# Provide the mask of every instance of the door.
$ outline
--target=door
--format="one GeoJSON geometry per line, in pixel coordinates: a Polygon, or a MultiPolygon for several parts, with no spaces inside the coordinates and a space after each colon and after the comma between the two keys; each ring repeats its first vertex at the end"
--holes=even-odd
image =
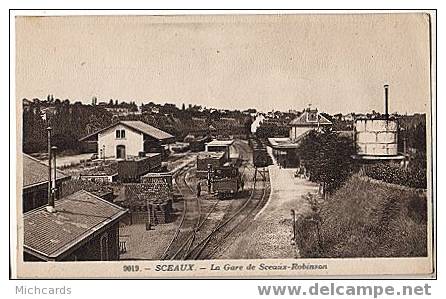
{"type": "Polygon", "coordinates": [[[116,148],[116,158],[119,159],[124,159],[126,158],[125,147],[124,145],[118,145],[116,148]]]}

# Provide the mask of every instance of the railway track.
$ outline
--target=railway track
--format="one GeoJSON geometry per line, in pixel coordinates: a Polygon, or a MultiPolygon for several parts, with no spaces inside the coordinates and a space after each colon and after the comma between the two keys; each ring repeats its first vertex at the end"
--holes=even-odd
{"type": "Polygon", "coordinates": [[[210,207],[206,213],[204,213],[201,202],[201,199],[197,197],[194,189],[190,184],[187,179],[190,169],[191,168],[187,168],[178,175],[178,180],[175,181],[178,190],[184,201],[184,205],[182,218],[175,234],[162,256],[162,259],[166,260],[183,259],[189,252],[197,236],[197,232],[202,228],[206,221],[216,208],[220,200],[216,200],[210,207]]]}
{"type": "MultiPolygon", "coordinates": [[[[207,212],[202,211],[201,199],[197,197],[195,191],[187,181],[187,177],[190,172],[191,168],[190,166],[184,169],[177,175],[176,186],[184,200],[184,206],[182,218],[175,234],[162,256],[162,259],[167,260],[199,259],[210,256],[217,250],[222,241],[229,236],[240,226],[247,222],[258,207],[263,205],[269,186],[267,186],[266,181],[261,181],[253,182],[253,187],[250,196],[241,203],[232,202],[238,206],[231,211],[226,213],[218,223],[208,227],[203,226],[215,210],[220,201],[216,199],[215,203],[211,204],[207,212]]],[[[247,170],[253,170],[253,168],[246,159],[242,166],[242,174],[247,170]]],[[[249,148],[239,144],[239,152],[242,152],[249,157],[249,148]]]]}
{"type": "Polygon", "coordinates": [[[184,202],[183,213],[178,227],[172,239],[163,254],[161,259],[165,260],[180,259],[186,254],[189,246],[192,246],[191,237],[195,235],[195,231],[201,222],[201,207],[199,198],[197,198],[193,188],[187,183],[186,177],[190,170],[190,166],[187,166],[178,173],[175,180],[175,184],[184,202]]]}
{"type": "Polygon", "coordinates": [[[269,184],[267,184],[265,180],[254,182],[253,189],[248,199],[233,213],[227,217],[223,217],[217,226],[194,246],[190,247],[188,254],[186,254],[185,259],[195,259],[193,260],[211,258],[213,254],[217,251],[221,244],[226,239],[235,231],[249,220],[256,210],[262,207],[266,200],[269,188],[269,184]],[[263,185],[260,187],[255,185],[263,185]]]}

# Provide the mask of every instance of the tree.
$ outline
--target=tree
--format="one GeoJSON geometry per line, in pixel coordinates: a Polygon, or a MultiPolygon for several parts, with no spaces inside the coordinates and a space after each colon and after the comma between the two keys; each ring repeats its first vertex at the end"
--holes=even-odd
{"type": "Polygon", "coordinates": [[[330,192],[338,188],[350,175],[353,169],[353,161],[352,156],[355,152],[354,143],[350,138],[342,136],[330,129],[326,129],[321,132],[312,131],[305,137],[304,137],[298,150],[301,158],[301,164],[306,167],[310,174],[310,180],[316,182],[324,182],[326,190],[330,192]]]}

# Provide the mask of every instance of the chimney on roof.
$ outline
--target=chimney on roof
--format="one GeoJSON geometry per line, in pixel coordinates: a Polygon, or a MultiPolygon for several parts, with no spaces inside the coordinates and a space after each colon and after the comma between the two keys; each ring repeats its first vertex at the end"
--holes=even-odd
{"type": "Polygon", "coordinates": [[[389,85],[387,84],[384,85],[385,99],[385,117],[387,120],[389,116],[388,109],[388,93],[389,85]]]}
{"type": "Polygon", "coordinates": [[[48,136],[48,204],[46,208],[48,212],[54,213],[55,212],[54,199],[53,195],[52,168],[51,166],[52,162],[52,156],[51,137],[51,133],[52,129],[50,126],[47,128],[48,136]]]}

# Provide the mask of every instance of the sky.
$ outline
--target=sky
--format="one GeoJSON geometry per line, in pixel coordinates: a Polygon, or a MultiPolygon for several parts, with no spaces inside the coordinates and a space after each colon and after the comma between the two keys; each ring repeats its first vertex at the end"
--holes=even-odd
{"type": "Polygon", "coordinates": [[[17,17],[16,22],[16,99],[46,98],[49,93],[60,99],[80,100],[89,104],[94,95],[101,101],[112,99],[141,102],[174,103],[181,107],[182,103],[221,108],[236,109],[256,108],[262,111],[295,109],[302,110],[310,105],[328,113],[384,111],[384,84],[389,84],[389,111],[403,113],[425,112],[429,110],[430,94],[429,20],[427,14],[336,14],[314,15],[302,14],[298,15],[242,16],[187,16],[17,17]]]}

